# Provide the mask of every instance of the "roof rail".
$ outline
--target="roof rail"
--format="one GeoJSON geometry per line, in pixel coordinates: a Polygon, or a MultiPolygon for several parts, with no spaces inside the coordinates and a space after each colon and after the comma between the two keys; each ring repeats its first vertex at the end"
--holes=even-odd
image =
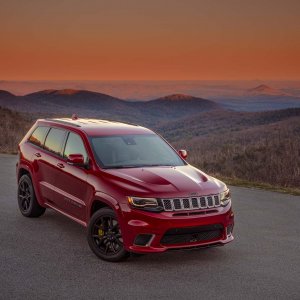
{"type": "Polygon", "coordinates": [[[81,127],[81,125],[77,124],[74,123],[66,120],[55,119],[51,118],[46,118],[46,120],[55,122],[63,124],[67,124],[71,126],[77,127],[81,127]]]}
{"type": "Polygon", "coordinates": [[[120,121],[108,120],[108,121],[112,122],[125,124],[140,127],[138,126],[142,126],[141,125],[131,122],[124,121],[120,121]]]}
{"type": "MultiPolygon", "coordinates": [[[[65,124],[76,127],[83,127],[79,124],[82,123],[83,125],[85,124],[89,124],[84,122],[85,121],[84,117],[83,119],[79,119],[77,116],[72,116],[72,119],[68,120],[59,119],[53,118],[48,118],[44,119],[46,120],[63,124],[65,124]],[[79,122],[77,124],[76,120],[77,121],[79,122]],[[80,121],[82,120],[83,122],[80,121]],[[77,119],[75,118],[77,117],[77,119]]],[[[124,121],[108,120],[98,119],[94,119],[98,121],[117,123],[124,124],[128,125],[135,126],[139,127],[140,125],[133,123],[124,121]]],[[[90,123],[95,123],[93,122],[92,122],[90,123]]]]}

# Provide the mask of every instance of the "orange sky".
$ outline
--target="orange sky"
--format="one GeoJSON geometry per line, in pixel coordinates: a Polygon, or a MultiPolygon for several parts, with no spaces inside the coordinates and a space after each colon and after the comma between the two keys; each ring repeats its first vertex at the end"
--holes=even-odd
{"type": "Polygon", "coordinates": [[[0,0],[0,80],[115,80],[119,79],[134,80],[226,79],[300,79],[300,0],[251,0],[172,0],[105,0],[53,0],[49,1],[33,0],[24,1],[14,0],[0,0]]]}

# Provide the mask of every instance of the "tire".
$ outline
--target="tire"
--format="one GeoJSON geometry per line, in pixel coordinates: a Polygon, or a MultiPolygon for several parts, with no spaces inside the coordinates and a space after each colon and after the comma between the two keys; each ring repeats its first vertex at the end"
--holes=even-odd
{"type": "Polygon", "coordinates": [[[108,208],[103,208],[96,211],[91,218],[88,227],[88,233],[87,237],[89,245],[92,251],[100,258],[104,260],[112,262],[116,262],[124,260],[129,257],[130,253],[125,250],[123,245],[123,241],[117,217],[113,210],[108,208]]]}
{"type": "Polygon", "coordinates": [[[19,208],[23,216],[33,218],[39,217],[44,214],[44,213],[46,209],[38,204],[34,190],[31,179],[28,175],[23,175],[20,179],[18,183],[18,202],[19,208]]]}

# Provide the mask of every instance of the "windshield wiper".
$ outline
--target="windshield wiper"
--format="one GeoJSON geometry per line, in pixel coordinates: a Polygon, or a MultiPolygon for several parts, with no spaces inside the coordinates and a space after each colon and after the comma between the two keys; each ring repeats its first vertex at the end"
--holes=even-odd
{"type": "Polygon", "coordinates": [[[160,164],[148,164],[150,165],[145,165],[142,167],[156,167],[161,166],[170,167],[174,167],[174,165],[160,164]]]}
{"type": "Polygon", "coordinates": [[[112,166],[104,167],[104,169],[115,169],[130,168],[138,168],[143,166],[129,165],[121,165],[119,166],[112,166]]]}
{"type": "Polygon", "coordinates": [[[132,168],[136,168],[153,167],[165,166],[168,167],[174,167],[174,165],[155,164],[150,164],[148,165],[126,165],[112,166],[108,166],[103,168],[106,169],[115,169],[132,168]]]}

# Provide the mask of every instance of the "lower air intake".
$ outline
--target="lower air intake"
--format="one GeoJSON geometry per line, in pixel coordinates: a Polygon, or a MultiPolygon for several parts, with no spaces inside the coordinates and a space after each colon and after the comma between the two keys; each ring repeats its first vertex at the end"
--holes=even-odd
{"type": "Polygon", "coordinates": [[[223,226],[220,224],[215,224],[213,225],[203,226],[183,228],[177,228],[168,230],[165,234],[161,240],[162,245],[172,245],[189,243],[214,240],[221,238],[223,233],[223,226]]]}
{"type": "Polygon", "coordinates": [[[150,234],[141,234],[137,235],[135,239],[134,244],[138,246],[146,246],[150,241],[152,237],[152,235],[150,234]]]}

